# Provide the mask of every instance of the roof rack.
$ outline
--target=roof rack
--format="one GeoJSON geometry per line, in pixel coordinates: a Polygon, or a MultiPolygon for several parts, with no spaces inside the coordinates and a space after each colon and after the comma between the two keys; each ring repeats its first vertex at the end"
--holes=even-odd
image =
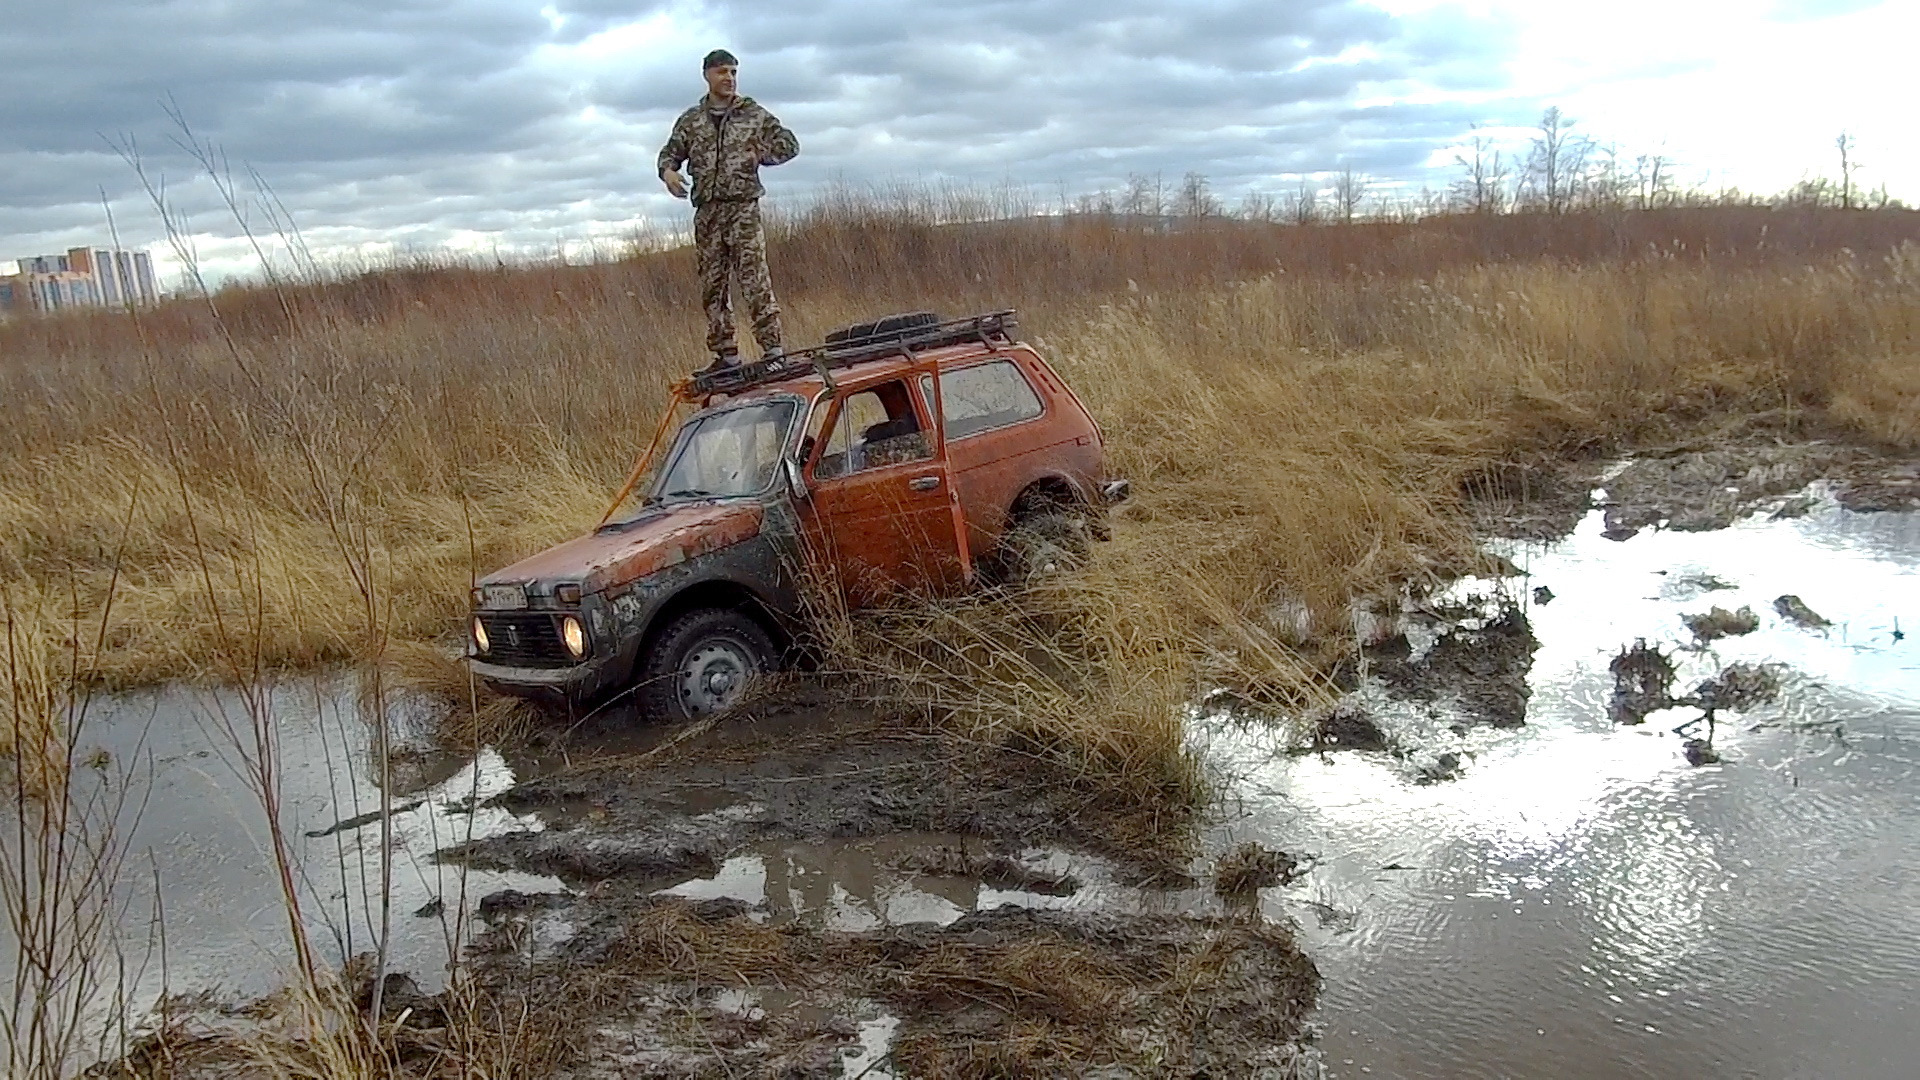
{"type": "Polygon", "coordinates": [[[831,382],[830,371],[893,355],[913,356],[917,351],[976,341],[986,345],[1011,344],[1018,326],[1013,308],[956,319],[885,329],[858,337],[845,338],[790,352],[774,360],[760,360],[713,371],[695,372],[682,387],[682,397],[702,397],[713,394],[734,394],[766,384],[794,378],[816,371],[831,382]]]}

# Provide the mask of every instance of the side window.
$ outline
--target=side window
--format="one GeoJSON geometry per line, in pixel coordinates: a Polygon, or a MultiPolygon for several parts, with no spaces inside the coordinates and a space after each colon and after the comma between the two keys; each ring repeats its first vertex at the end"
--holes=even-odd
{"type": "Polygon", "coordinates": [[[813,474],[816,479],[830,479],[873,468],[932,458],[932,448],[920,425],[904,381],[897,381],[854,392],[843,399],[839,416],[826,436],[813,474]]]}
{"type": "MultiPolygon", "coordinates": [[[[944,372],[940,375],[945,437],[951,440],[1040,416],[1044,410],[1041,402],[1015,363],[1009,359],[944,372]]],[[[934,393],[931,376],[922,376],[922,389],[931,407],[934,393]]]]}

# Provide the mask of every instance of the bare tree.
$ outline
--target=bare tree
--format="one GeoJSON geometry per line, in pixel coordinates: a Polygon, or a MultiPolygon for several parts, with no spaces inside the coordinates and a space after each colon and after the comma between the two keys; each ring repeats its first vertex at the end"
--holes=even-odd
{"type": "Polygon", "coordinates": [[[1222,207],[1212,193],[1207,178],[1201,172],[1193,171],[1186,174],[1183,179],[1180,191],[1176,199],[1174,211],[1178,216],[1195,219],[1219,216],[1222,207]]]}
{"type": "Polygon", "coordinates": [[[1669,205],[1676,195],[1671,172],[1671,166],[1663,154],[1641,155],[1636,158],[1634,179],[1636,208],[1644,210],[1669,205]]]}
{"type": "Polygon", "coordinates": [[[1636,175],[1628,171],[1621,159],[1618,145],[1611,143],[1603,144],[1587,143],[1591,160],[1580,176],[1576,176],[1570,202],[1602,209],[1621,209],[1633,201],[1637,188],[1636,175]]]}
{"type": "Polygon", "coordinates": [[[1852,158],[1854,139],[1844,130],[1835,140],[1835,145],[1839,155],[1840,171],[1840,201],[1842,209],[1852,209],[1854,204],[1854,175],[1860,164],[1852,158]]]}
{"type": "Polygon", "coordinates": [[[1333,189],[1333,197],[1336,211],[1342,223],[1349,224],[1353,221],[1355,213],[1367,190],[1369,183],[1365,177],[1355,173],[1349,165],[1343,168],[1336,177],[1333,189]]]}
{"type": "Polygon", "coordinates": [[[1470,140],[1467,153],[1456,153],[1455,161],[1463,169],[1463,176],[1454,182],[1451,189],[1454,200],[1470,212],[1478,214],[1496,214],[1503,209],[1507,168],[1499,151],[1489,139],[1477,134],[1470,140]]]}
{"type": "Polygon", "coordinates": [[[1294,225],[1308,225],[1317,222],[1320,216],[1318,204],[1318,189],[1312,185],[1308,179],[1303,177],[1295,191],[1287,193],[1283,198],[1283,217],[1294,225]]]}
{"type": "Polygon", "coordinates": [[[1161,176],[1157,174],[1150,176],[1140,173],[1129,174],[1127,191],[1122,206],[1123,212],[1129,215],[1153,219],[1156,224],[1165,214],[1164,184],[1161,176]]]}
{"type": "Polygon", "coordinates": [[[1279,220],[1279,208],[1276,200],[1271,194],[1255,191],[1248,191],[1241,200],[1238,216],[1244,220],[1257,222],[1272,223],[1279,220]]]}
{"type": "Polygon", "coordinates": [[[1572,206],[1585,178],[1590,145],[1572,132],[1573,124],[1557,106],[1546,109],[1537,125],[1538,134],[1533,141],[1526,165],[1525,179],[1531,202],[1554,214],[1562,213],[1572,206]]]}
{"type": "Polygon", "coordinates": [[[1113,194],[1110,190],[1103,188],[1096,192],[1080,194],[1075,200],[1074,213],[1084,216],[1112,216],[1115,212],[1116,206],[1113,194]]]}

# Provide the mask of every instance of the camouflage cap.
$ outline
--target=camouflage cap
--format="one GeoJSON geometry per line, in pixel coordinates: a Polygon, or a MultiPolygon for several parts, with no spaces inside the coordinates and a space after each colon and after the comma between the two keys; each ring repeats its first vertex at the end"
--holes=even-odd
{"type": "Polygon", "coordinates": [[[722,66],[738,66],[738,60],[733,54],[724,49],[715,49],[705,56],[703,63],[703,71],[722,66]]]}

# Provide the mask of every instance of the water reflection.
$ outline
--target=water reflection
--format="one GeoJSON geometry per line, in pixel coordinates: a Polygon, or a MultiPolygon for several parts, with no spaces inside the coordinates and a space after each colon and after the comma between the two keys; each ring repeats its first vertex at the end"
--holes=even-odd
{"type": "MultiPolygon", "coordinates": [[[[248,705],[236,692],[171,687],[96,701],[83,729],[83,754],[102,763],[79,777],[81,783],[131,786],[121,822],[132,858],[120,879],[124,948],[133,957],[152,956],[130,996],[138,1011],[164,990],[210,990],[240,1000],[278,987],[292,966],[284,906],[275,877],[265,815],[246,766],[253,743],[248,705]]],[[[331,677],[261,691],[260,705],[277,749],[275,788],[306,923],[323,962],[335,964],[374,945],[380,923],[380,799],[361,705],[351,678],[331,677]]],[[[472,872],[436,863],[432,853],[465,837],[541,828],[539,819],[477,805],[513,784],[515,771],[499,753],[476,755],[409,753],[397,773],[390,824],[392,963],[432,987],[444,977],[460,916],[496,888],[558,889],[556,879],[530,875],[472,872]],[[441,916],[414,917],[437,903],[441,916]]],[[[412,747],[427,717],[416,714],[413,703],[396,701],[393,713],[399,740],[412,747]]]]}
{"type": "Polygon", "coordinates": [[[1752,520],[1713,534],[1648,531],[1624,543],[1604,540],[1598,511],[1562,543],[1498,545],[1526,577],[1461,583],[1452,599],[1519,604],[1538,639],[1525,729],[1454,734],[1444,710],[1402,706],[1372,710],[1402,746],[1458,753],[1458,779],[1415,785],[1405,763],[1381,752],[1288,757],[1256,733],[1205,723],[1207,754],[1233,782],[1244,815],[1226,827],[1238,838],[1317,851],[1321,860],[1305,887],[1267,896],[1270,913],[1297,917],[1328,983],[1322,1011],[1328,1060],[1336,1075],[1449,1076],[1904,1075],[1920,1044],[1908,1012],[1920,972],[1920,916],[1910,901],[1920,876],[1920,654],[1893,630],[1920,612],[1920,515],[1853,515],[1830,507],[1800,520],[1752,520]],[[1640,637],[1672,656],[1682,693],[1737,661],[1786,665],[1782,699],[1745,716],[1722,715],[1716,742],[1727,764],[1690,768],[1671,728],[1699,710],[1667,709],[1640,727],[1618,728],[1607,717],[1611,657],[1640,637]],[[1698,647],[1682,618],[1715,606],[1759,614],[1758,631],[1698,647]],[[1833,624],[1811,631],[1776,613],[1774,599],[1792,593],[1833,624]],[[1329,906],[1357,914],[1357,933],[1315,916],[1329,906]]]}

